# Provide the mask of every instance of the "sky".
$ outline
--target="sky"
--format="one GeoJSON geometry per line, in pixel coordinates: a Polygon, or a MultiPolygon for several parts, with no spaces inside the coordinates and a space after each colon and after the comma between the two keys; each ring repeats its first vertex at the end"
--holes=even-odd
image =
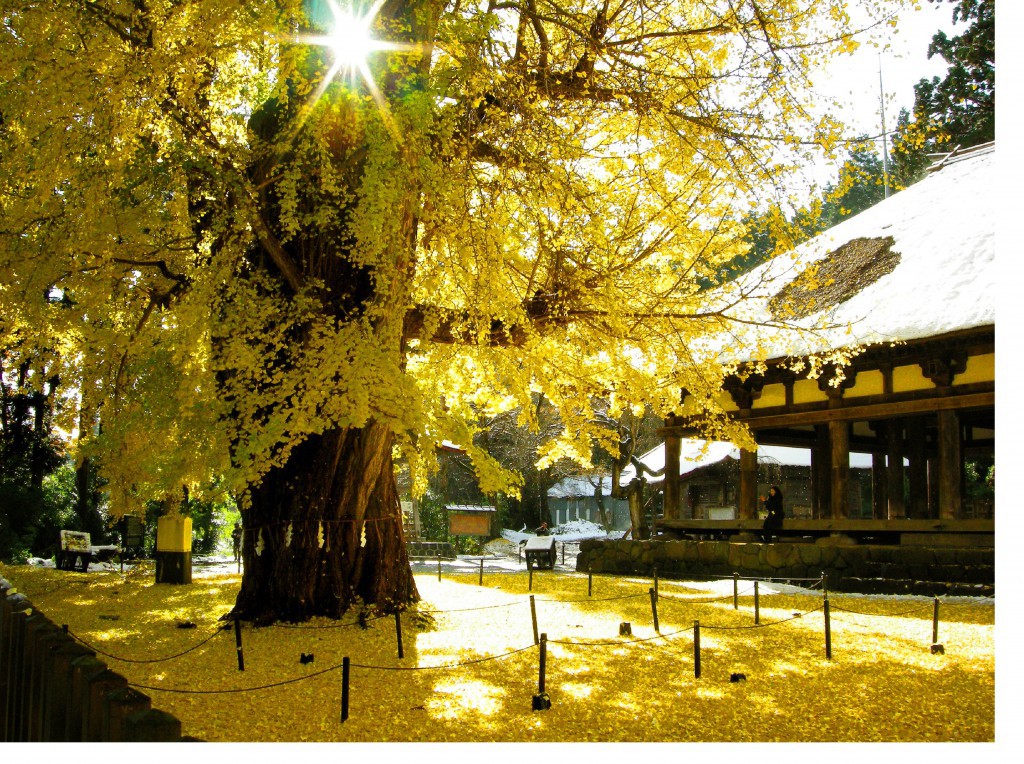
{"type": "Polygon", "coordinates": [[[910,7],[900,14],[897,28],[889,37],[887,47],[879,48],[864,44],[852,57],[845,57],[820,83],[822,87],[849,105],[842,115],[859,133],[878,134],[880,130],[879,103],[879,70],[881,66],[883,88],[886,98],[886,128],[892,131],[900,108],[912,109],[913,103],[913,87],[920,79],[943,75],[948,66],[939,55],[928,59],[927,50],[933,36],[940,29],[949,34],[959,33],[965,26],[952,24],[953,6],[948,3],[934,4],[921,0],[918,11],[910,7]]]}

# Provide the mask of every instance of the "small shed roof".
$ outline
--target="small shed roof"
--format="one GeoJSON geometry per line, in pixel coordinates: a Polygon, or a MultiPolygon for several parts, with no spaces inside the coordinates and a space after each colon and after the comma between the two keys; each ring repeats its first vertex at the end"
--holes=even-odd
{"type": "MultiPolygon", "coordinates": [[[[731,443],[718,441],[707,441],[699,439],[682,439],[680,449],[680,474],[683,479],[697,470],[728,459],[739,460],[739,448],[731,443]]],[[[758,463],[775,463],[784,466],[810,467],[811,453],[809,449],[766,445],[758,445],[758,463]]],[[[664,444],[661,444],[638,458],[642,463],[655,472],[663,470],[665,463],[664,444]]],[[[872,467],[872,458],[870,454],[850,452],[850,468],[867,469],[872,467]]],[[[636,477],[636,468],[631,465],[622,471],[619,482],[625,486],[636,477]]],[[[647,482],[652,483],[661,483],[663,476],[647,476],[647,482]]]]}
{"type": "Polygon", "coordinates": [[[492,513],[497,511],[496,507],[488,505],[470,505],[453,504],[449,505],[445,505],[445,510],[449,512],[466,513],[492,513]]]}
{"type": "Polygon", "coordinates": [[[595,490],[595,484],[599,483],[603,496],[609,496],[612,489],[612,481],[610,476],[574,476],[566,477],[547,490],[547,497],[559,499],[568,498],[593,497],[595,490]]]}

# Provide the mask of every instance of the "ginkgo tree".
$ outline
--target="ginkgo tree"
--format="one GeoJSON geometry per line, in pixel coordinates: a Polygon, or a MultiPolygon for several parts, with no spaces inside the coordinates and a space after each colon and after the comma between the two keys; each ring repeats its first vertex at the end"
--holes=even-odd
{"type": "MultiPolygon", "coordinates": [[[[517,409],[528,425],[537,393],[557,407],[565,431],[545,446],[541,462],[570,457],[586,464],[595,441],[615,436],[592,415],[595,400],[611,413],[649,405],[668,415],[685,388],[707,434],[749,441],[719,407],[720,383],[731,362],[720,341],[739,314],[707,304],[706,291],[744,246],[738,221],[759,195],[778,189],[810,149],[833,145],[842,129],[834,119],[813,117],[810,73],[858,42],[843,0],[385,0],[349,6],[343,0],[1,0],[0,25],[0,313],[5,349],[21,357],[59,358],[63,390],[75,390],[78,449],[102,466],[114,514],[138,512],[145,500],[200,494],[214,484],[235,491],[243,508],[245,572],[234,614],[258,622],[339,615],[358,601],[399,609],[417,597],[404,546],[393,459],[406,458],[422,489],[436,443],[449,439],[466,447],[485,491],[516,491],[520,479],[472,444],[479,418],[517,409]]],[[[899,0],[871,0],[860,9],[864,27],[883,23],[899,0]]]]}

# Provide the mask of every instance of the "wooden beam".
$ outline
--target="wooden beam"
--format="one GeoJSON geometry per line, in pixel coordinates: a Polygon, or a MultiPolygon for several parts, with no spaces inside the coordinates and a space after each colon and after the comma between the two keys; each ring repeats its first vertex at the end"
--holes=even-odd
{"type": "Polygon", "coordinates": [[[740,481],[738,501],[739,517],[743,519],[757,518],[757,450],[751,451],[740,449],[740,481]]]}
{"type": "Polygon", "coordinates": [[[831,449],[827,425],[816,425],[816,441],[811,453],[811,491],[812,513],[815,518],[826,518],[831,516],[831,449]]]}
{"type": "Polygon", "coordinates": [[[904,488],[903,444],[903,422],[898,419],[885,421],[885,429],[887,452],[887,488],[888,510],[887,515],[889,519],[898,519],[907,517],[904,488]]]}
{"type": "MultiPolygon", "coordinates": [[[[820,424],[836,421],[852,421],[897,418],[916,414],[995,406],[995,392],[978,393],[867,405],[848,405],[840,407],[771,415],[758,417],[755,412],[747,416],[734,416],[739,421],[743,421],[751,429],[788,427],[797,425],[820,424]]],[[[667,433],[674,428],[666,428],[663,432],[667,433]]]]}
{"type": "Polygon", "coordinates": [[[940,411],[938,415],[938,449],[939,515],[940,519],[953,519],[962,517],[961,478],[961,450],[959,421],[955,411],[940,411]]]}
{"type": "Polygon", "coordinates": [[[923,417],[910,417],[906,422],[907,446],[907,456],[909,460],[907,516],[913,518],[926,518],[928,514],[927,455],[927,442],[926,423],[923,417]]]}
{"type": "Polygon", "coordinates": [[[663,511],[665,519],[674,518],[681,518],[680,495],[680,462],[681,442],[679,437],[670,435],[665,438],[665,460],[663,486],[663,511]]]}
{"type": "Polygon", "coordinates": [[[831,517],[838,519],[847,518],[849,514],[848,498],[849,480],[849,423],[844,421],[831,421],[829,425],[829,433],[831,448],[831,517]]]}
{"type": "Polygon", "coordinates": [[[886,459],[884,454],[872,454],[872,513],[874,519],[886,519],[888,512],[887,485],[886,459]]]}

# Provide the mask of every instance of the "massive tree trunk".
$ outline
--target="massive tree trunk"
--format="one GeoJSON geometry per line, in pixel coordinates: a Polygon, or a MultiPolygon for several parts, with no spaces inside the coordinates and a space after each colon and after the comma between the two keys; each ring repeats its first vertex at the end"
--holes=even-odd
{"type": "Polygon", "coordinates": [[[233,615],[261,624],[279,620],[298,622],[314,616],[338,617],[360,599],[390,612],[418,598],[404,542],[401,514],[391,455],[392,435],[384,426],[372,423],[360,429],[337,429],[309,439],[293,451],[286,465],[271,471],[251,493],[251,506],[244,511],[243,557],[245,572],[233,615]]]}

